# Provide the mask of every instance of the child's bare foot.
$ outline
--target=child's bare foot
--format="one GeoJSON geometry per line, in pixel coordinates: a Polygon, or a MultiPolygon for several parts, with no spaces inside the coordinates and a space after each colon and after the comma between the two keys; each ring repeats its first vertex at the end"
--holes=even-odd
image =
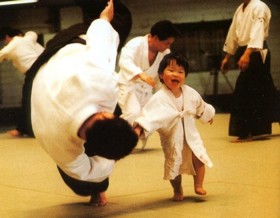
{"type": "Polygon", "coordinates": [[[201,187],[195,187],[195,193],[199,195],[205,195],[208,193],[201,187]]]}
{"type": "Polygon", "coordinates": [[[172,201],[183,201],[184,197],[182,193],[174,193],[174,195],[172,199],[172,201]]]}
{"type": "Polygon", "coordinates": [[[181,186],[178,192],[175,192],[174,190],[174,194],[172,200],[175,201],[183,201],[184,197],[183,192],[183,190],[181,186]]]}
{"type": "Polygon", "coordinates": [[[184,197],[183,195],[183,191],[181,183],[182,178],[181,175],[178,175],[178,176],[174,178],[176,179],[170,180],[170,182],[173,188],[174,195],[172,199],[174,201],[182,201],[184,197]]]}
{"type": "Polygon", "coordinates": [[[105,192],[100,192],[102,193],[99,193],[91,195],[91,196],[90,200],[89,205],[94,206],[105,206],[107,204],[107,200],[105,192]]]}

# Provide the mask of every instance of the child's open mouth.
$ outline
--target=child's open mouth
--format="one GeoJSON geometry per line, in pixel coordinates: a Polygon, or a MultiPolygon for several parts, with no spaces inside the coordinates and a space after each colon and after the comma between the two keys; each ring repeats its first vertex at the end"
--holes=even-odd
{"type": "Polygon", "coordinates": [[[175,79],[170,80],[173,82],[171,83],[174,83],[178,84],[179,82],[179,80],[175,79]]]}

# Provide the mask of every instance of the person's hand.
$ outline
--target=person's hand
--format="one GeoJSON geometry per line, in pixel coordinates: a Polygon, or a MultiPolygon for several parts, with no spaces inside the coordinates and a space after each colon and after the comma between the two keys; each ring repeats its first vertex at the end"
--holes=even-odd
{"type": "Polygon", "coordinates": [[[250,57],[251,53],[255,51],[257,49],[251,48],[246,48],[245,52],[244,53],[241,57],[238,62],[239,69],[242,71],[248,70],[246,69],[248,68],[250,61],[250,57]]]}
{"type": "Polygon", "coordinates": [[[220,69],[223,74],[227,73],[229,68],[228,64],[229,60],[229,57],[228,56],[224,57],[224,58],[221,63],[220,69]]]}
{"type": "Polygon", "coordinates": [[[138,77],[143,81],[146,82],[146,83],[154,88],[155,88],[156,84],[155,80],[151,77],[149,76],[144,72],[139,74],[138,73],[138,77]]]}
{"type": "Polygon", "coordinates": [[[211,125],[212,125],[213,121],[213,117],[212,119],[207,122],[211,125]]]}
{"type": "Polygon", "coordinates": [[[135,132],[138,136],[139,138],[141,134],[143,130],[143,129],[140,125],[138,125],[134,127],[134,130],[135,132]]]}
{"type": "Polygon", "coordinates": [[[250,56],[245,54],[243,54],[239,60],[238,63],[239,69],[242,71],[244,71],[248,68],[250,60],[250,56]]]}
{"type": "Polygon", "coordinates": [[[101,13],[99,18],[101,19],[108,20],[106,21],[111,22],[114,16],[114,9],[113,0],[109,0],[106,7],[105,8],[101,13]]]}

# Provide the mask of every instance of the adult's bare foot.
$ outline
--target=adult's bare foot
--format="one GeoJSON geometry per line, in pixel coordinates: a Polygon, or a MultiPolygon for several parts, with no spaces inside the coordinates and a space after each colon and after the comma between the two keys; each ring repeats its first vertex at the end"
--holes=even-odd
{"type": "Polygon", "coordinates": [[[250,137],[245,138],[241,138],[239,137],[231,141],[233,143],[240,143],[249,142],[253,140],[253,138],[249,136],[250,137]]]}
{"type": "Polygon", "coordinates": [[[23,135],[21,132],[15,129],[11,130],[6,132],[8,133],[8,134],[14,137],[22,137],[23,135]]]}
{"type": "Polygon", "coordinates": [[[102,192],[100,193],[99,194],[100,199],[99,206],[105,206],[107,204],[107,200],[106,193],[104,192],[102,192]]]}
{"type": "Polygon", "coordinates": [[[94,206],[105,206],[107,204],[107,200],[105,192],[100,192],[102,193],[99,193],[91,195],[91,196],[90,200],[89,205],[94,206]]]}

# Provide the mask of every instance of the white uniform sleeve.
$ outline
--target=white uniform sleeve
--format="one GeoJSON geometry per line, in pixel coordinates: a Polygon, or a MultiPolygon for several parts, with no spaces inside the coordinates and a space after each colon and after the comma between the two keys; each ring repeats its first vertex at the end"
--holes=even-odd
{"type": "Polygon", "coordinates": [[[229,54],[234,55],[238,47],[238,41],[236,33],[236,31],[235,31],[237,27],[236,26],[236,12],[234,16],[228,32],[227,35],[223,49],[223,51],[229,54]]]}
{"type": "Polygon", "coordinates": [[[104,69],[104,71],[113,73],[115,72],[115,68],[117,53],[117,49],[119,42],[119,37],[117,32],[116,32],[108,21],[102,19],[98,19],[93,21],[87,32],[87,43],[89,54],[90,52],[88,61],[98,68],[104,69]]]}
{"type": "Polygon", "coordinates": [[[24,38],[25,38],[34,43],[36,43],[38,38],[38,36],[35,32],[31,31],[29,31],[25,33],[24,38]]]}
{"type": "Polygon", "coordinates": [[[215,114],[215,110],[213,106],[209,104],[205,103],[204,106],[204,110],[200,118],[200,119],[203,123],[207,123],[213,118],[215,114]]]}
{"type": "MultiPolygon", "coordinates": [[[[125,76],[127,80],[130,80],[136,76],[144,71],[140,66],[139,68],[139,64],[136,64],[136,60],[134,59],[139,58],[140,53],[138,49],[142,49],[141,53],[145,52],[146,51],[148,52],[142,42],[141,44],[140,36],[129,41],[122,49],[119,61],[119,68],[120,66],[122,72],[125,73],[125,76]]],[[[148,53],[147,55],[147,61],[148,59],[148,53]]]]}
{"type": "Polygon", "coordinates": [[[15,39],[15,36],[14,39],[11,41],[3,48],[2,49],[0,52],[0,62],[4,61],[5,60],[11,60],[12,58],[12,56],[10,55],[13,50],[14,50],[18,43],[17,42],[15,39]]]}
{"type": "Polygon", "coordinates": [[[266,37],[267,34],[268,36],[268,31],[269,23],[271,15],[269,8],[266,5],[262,4],[258,7],[257,6],[253,12],[253,21],[250,34],[250,40],[248,44],[248,48],[253,48],[262,49],[263,47],[263,43],[266,37]]]}
{"type": "Polygon", "coordinates": [[[155,131],[156,131],[161,128],[170,129],[176,124],[177,120],[176,118],[180,118],[180,114],[178,112],[176,108],[172,107],[172,103],[171,105],[168,101],[163,100],[156,95],[154,95],[148,102],[144,107],[142,111],[142,115],[138,118],[136,119],[135,123],[139,124],[144,130],[145,137],[146,137],[155,131]]]}

